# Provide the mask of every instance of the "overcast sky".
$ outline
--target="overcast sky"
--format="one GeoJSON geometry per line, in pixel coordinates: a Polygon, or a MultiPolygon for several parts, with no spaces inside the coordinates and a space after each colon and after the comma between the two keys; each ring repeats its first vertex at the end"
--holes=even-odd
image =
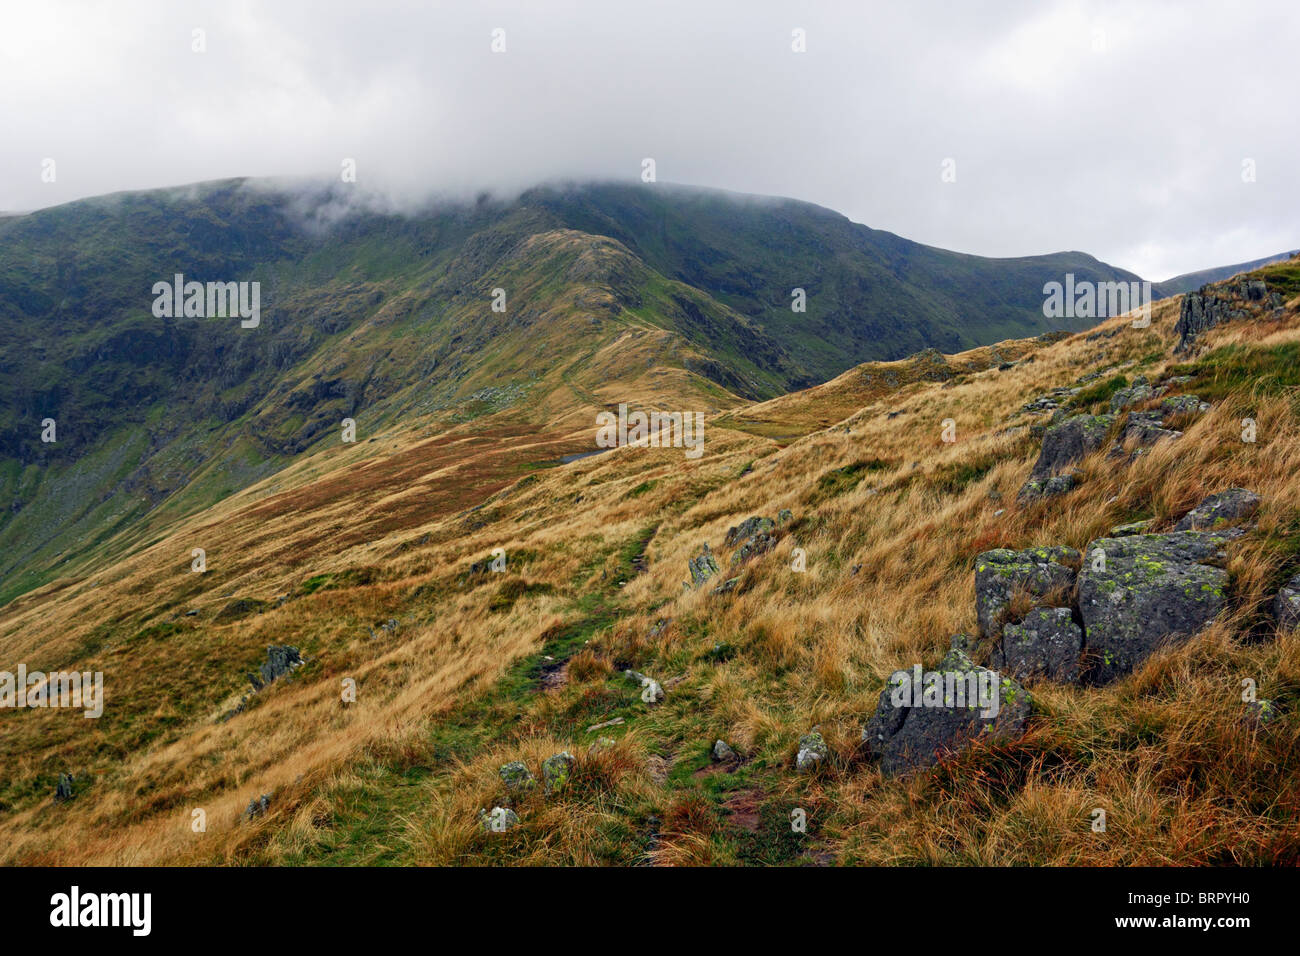
{"type": "Polygon", "coordinates": [[[1084,2],[1079,0],[905,2],[716,0],[529,0],[509,3],[354,0],[73,2],[4,0],[0,7],[0,210],[32,209],[95,194],[237,176],[339,174],[342,159],[355,158],[359,185],[414,201],[432,191],[511,190],[553,178],[639,178],[643,158],[654,157],[659,179],[816,201],[862,223],[945,248],[1001,257],[1078,249],[1152,279],[1300,247],[1300,129],[1294,104],[1300,93],[1300,3],[1290,0],[1084,2]],[[804,30],[806,53],[793,51],[795,29],[804,30]],[[46,159],[54,159],[54,183],[41,180],[46,159]],[[505,52],[491,51],[497,28],[504,31],[505,52]],[[199,28],[206,51],[193,52],[199,28]]]}

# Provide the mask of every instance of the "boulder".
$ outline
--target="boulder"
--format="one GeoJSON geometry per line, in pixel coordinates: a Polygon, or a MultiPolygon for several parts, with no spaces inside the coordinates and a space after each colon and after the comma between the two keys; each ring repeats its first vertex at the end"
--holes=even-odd
{"type": "Polygon", "coordinates": [[[912,693],[903,693],[913,678],[913,672],[897,672],[880,696],[877,708],[865,727],[861,738],[873,757],[880,759],[882,772],[889,776],[932,767],[946,757],[964,749],[978,738],[1003,742],[1022,737],[1032,710],[1032,698],[1017,682],[992,670],[974,665],[964,651],[954,649],[946,655],[935,674],[934,700],[928,705],[915,706],[912,693]],[[991,707],[982,707],[971,691],[971,684],[981,682],[996,694],[996,714],[991,707]]]}
{"type": "Polygon", "coordinates": [[[712,759],[717,762],[728,762],[738,760],[738,754],[724,741],[718,738],[713,746],[711,753],[712,759]]]}
{"type": "Polygon", "coordinates": [[[542,772],[545,794],[551,794],[560,791],[567,785],[573,768],[576,763],[576,759],[571,753],[564,751],[547,758],[542,764],[542,772]]]}
{"type": "Polygon", "coordinates": [[[796,767],[799,773],[810,773],[817,769],[827,757],[829,752],[823,737],[819,732],[814,731],[800,737],[796,758],[796,767]]]}
{"type": "Polygon", "coordinates": [[[1017,503],[1025,505],[1037,500],[1058,496],[1064,494],[1074,488],[1076,483],[1076,477],[1072,472],[1043,479],[1029,478],[1017,494],[1017,503]]]}
{"type": "Polygon", "coordinates": [[[521,761],[511,761],[499,767],[499,775],[509,792],[520,792],[530,790],[535,786],[536,780],[525,764],[521,761]]]}
{"type": "Polygon", "coordinates": [[[1066,466],[1081,460],[1102,446],[1111,427],[1116,420],[1114,415],[1090,415],[1082,414],[1073,416],[1050,428],[1045,432],[1039,457],[1031,473],[1032,478],[1044,479],[1058,473],[1066,466]]]}
{"type": "Polygon", "coordinates": [[[250,802],[245,811],[244,815],[247,819],[251,820],[259,816],[265,815],[268,809],[270,799],[268,794],[262,794],[259,798],[250,799],[250,802]]]}
{"type": "Polygon", "coordinates": [[[1250,517],[1259,509],[1260,498],[1249,490],[1234,486],[1224,491],[1211,495],[1205,499],[1175,525],[1175,531],[1202,530],[1214,530],[1250,517]]]}
{"type": "Polygon", "coordinates": [[[1061,683],[1077,683],[1080,675],[1080,657],[1083,647],[1083,630],[1074,622],[1071,608],[1036,608],[1027,613],[1022,623],[1006,625],[992,655],[991,667],[1011,677],[1024,680],[1042,678],[1061,683]]]}
{"type": "Polygon", "coordinates": [[[1064,601],[1068,601],[1068,592],[1074,587],[1076,576],[1075,566],[1080,562],[1079,551],[1064,547],[1039,547],[1021,551],[998,549],[982,553],[976,558],[975,589],[976,611],[980,634],[988,639],[1000,637],[1003,624],[1014,595],[1023,594],[1035,604],[1042,604],[1054,592],[1061,594],[1064,601]]]}
{"type": "Polygon", "coordinates": [[[1284,630],[1292,630],[1300,626],[1300,573],[1290,579],[1280,590],[1273,603],[1273,613],[1279,627],[1284,630]]]}
{"type": "Polygon", "coordinates": [[[1078,580],[1079,609],[1084,623],[1086,645],[1099,656],[1089,676],[1094,683],[1107,683],[1131,672],[1162,645],[1189,638],[1207,625],[1225,606],[1228,575],[1220,566],[1227,559],[1222,549],[1234,534],[1185,531],[1098,539],[1089,545],[1078,580]]]}

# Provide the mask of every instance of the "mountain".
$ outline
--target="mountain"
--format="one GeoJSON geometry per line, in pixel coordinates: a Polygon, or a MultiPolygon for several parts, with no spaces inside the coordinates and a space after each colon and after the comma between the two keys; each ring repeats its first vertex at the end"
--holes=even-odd
{"type": "MultiPolygon", "coordinates": [[[[608,347],[588,357],[581,309],[560,363],[523,402],[472,399],[366,426],[355,444],[327,441],[290,453],[277,471],[157,526],[114,557],[26,592],[0,609],[0,661],[103,674],[105,709],[96,720],[70,709],[5,710],[5,772],[0,775],[0,860],[6,864],[411,865],[1296,865],[1300,726],[1300,508],[1300,258],[1205,292],[1189,348],[1179,352],[1181,299],[1158,302],[1145,329],[1119,317],[1086,331],[855,366],[821,387],[750,402],[683,368],[646,364],[681,333],[619,315],[608,347]],[[958,715],[911,706],[896,723],[878,718],[897,670],[950,661],[975,674],[1026,666],[1002,698],[1009,725],[930,761],[958,715]],[[641,443],[567,461],[597,402],[640,393],[647,401],[715,397],[702,457],[641,443]],[[1086,681],[1016,658],[1048,622],[1076,653],[1051,659],[1097,672],[1116,665],[1104,637],[1150,641],[1114,680],[1086,681]],[[886,763],[880,741],[917,725],[939,729],[907,775],[886,763]],[[1068,468],[1051,497],[1026,495],[1045,460],[1068,468]],[[192,548],[206,549],[206,571],[192,571],[192,548]]],[[[598,259],[634,255],[615,240],[549,229],[508,247],[521,268],[540,256],[553,283],[598,259]]],[[[422,381],[391,392],[393,409],[425,401],[422,381]]],[[[357,281],[336,261],[319,267],[323,283],[357,281]]],[[[549,339],[537,336],[538,365],[549,370],[549,339]]],[[[327,388],[295,413],[339,399],[327,388]]],[[[344,332],[325,351],[350,356],[344,332]]]]}
{"type": "Polygon", "coordinates": [[[957,350],[1052,328],[1041,309],[1043,283],[1068,272],[1100,280],[1136,278],[1077,252],[1003,261],[945,252],[867,228],[811,204],[674,186],[598,184],[541,187],[512,200],[441,204],[406,214],[376,212],[353,202],[347,186],[283,185],[241,180],[87,200],[0,220],[0,331],[8,345],[0,373],[0,602],[57,576],[74,575],[154,539],[171,523],[277,472],[305,453],[337,443],[348,417],[368,436],[397,423],[438,431],[455,424],[468,431],[503,408],[574,450],[586,444],[595,412],[632,399],[664,407],[717,409],[821,382],[864,359],[896,359],[927,347],[957,350]],[[178,274],[193,282],[259,282],[262,318],[255,329],[233,319],[154,315],[154,285],[178,274]],[[807,312],[790,311],[793,288],[806,290],[807,312]],[[505,311],[492,310],[495,289],[503,290],[505,311]]]}
{"type": "Polygon", "coordinates": [[[1157,299],[1169,297],[1196,290],[1207,284],[1219,282],[1241,273],[1254,271],[1271,264],[1287,260],[1300,254],[1300,250],[1294,250],[1247,262],[1225,266],[1220,266],[1180,275],[1173,278],[1152,284],[1152,296],[1157,299]]]}

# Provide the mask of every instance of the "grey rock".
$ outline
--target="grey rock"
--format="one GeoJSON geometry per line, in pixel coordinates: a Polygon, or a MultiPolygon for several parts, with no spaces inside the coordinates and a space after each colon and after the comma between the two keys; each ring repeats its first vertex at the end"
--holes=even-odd
{"type": "Polygon", "coordinates": [[[1070,608],[1036,608],[1027,613],[1022,623],[1006,625],[992,656],[991,667],[1020,680],[1043,678],[1059,683],[1077,683],[1080,676],[1080,657],[1083,647],[1083,631],[1073,620],[1070,608]]]}
{"type": "Polygon", "coordinates": [[[55,802],[63,802],[71,799],[74,795],[74,778],[71,774],[61,773],[56,786],[54,797],[55,802]]]}
{"type": "Polygon", "coordinates": [[[534,776],[522,761],[511,761],[499,767],[499,775],[506,787],[509,792],[520,792],[533,789],[536,783],[534,776]]]}
{"type": "Polygon", "coordinates": [[[1300,626],[1300,574],[1296,574],[1280,590],[1273,603],[1273,613],[1279,627],[1284,630],[1293,630],[1300,626]]]}
{"type": "Polygon", "coordinates": [[[741,542],[759,535],[770,534],[775,527],[775,522],[769,518],[757,516],[753,516],[746,519],[738,525],[730,528],[725,535],[724,544],[728,547],[732,547],[741,542]]]}
{"type": "Polygon", "coordinates": [[[777,521],[778,526],[784,525],[793,520],[792,510],[788,509],[782,509],[778,512],[777,521]]]}
{"type": "Polygon", "coordinates": [[[245,818],[251,820],[259,816],[265,815],[268,809],[270,800],[269,795],[263,793],[259,798],[251,799],[244,813],[245,818]]]}
{"type": "Polygon", "coordinates": [[[1089,676],[1094,683],[1107,683],[1130,673],[1162,645],[1183,641],[1200,631],[1224,608],[1228,574],[1219,566],[1227,559],[1223,549],[1235,534],[1186,531],[1099,539],[1089,544],[1078,580],[1079,609],[1084,622],[1086,645],[1099,656],[1089,676]]]}
{"type": "Polygon", "coordinates": [[[1031,478],[1022,486],[1017,495],[1017,502],[1023,506],[1035,501],[1058,496],[1066,493],[1074,488],[1076,484],[1076,477],[1072,472],[1062,475],[1053,476],[1043,479],[1031,478]]]}
{"type": "Polygon", "coordinates": [[[250,673],[248,677],[255,690],[261,690],[277,679],[289,673],[304,663],[296,647],[285,645],[273,645],[267,647],[267,662],[261,665],[258,674],[250,673]]]}
{"type": "Polygon", "coordinates": [[[712,759],[717,762],[728,762],[738,760],[738,756],[734,749],[729,746],[724,740],[716,740],[711,752],[712,759]]]}
{"type": "Polygon", "coordinates": [[[719,572],[719,567],[707,543],[702,546],[700,555],[688,562],[692,585],[698,587],[711,577],[719,572]]]}
{"type": "Polygon", "coordinates": [[[819,732],[814,731],[800,737],[796,757],[796,767],[799,773],[810,773],[817,769],[827,757],[829,752],[823,737],[819,732]]]}
{"type": "Polygon", "coordinates": [[[1031,473],[1031,477],[1043,479],[1060,472],[1065,466],[1079,461],[1101,447],[1105,440],[1109,430],[1116,420],[1114,415],[1084,415],[1073,416],[1047,430],[1044,436],[1039,457],[1031,473]]]}
{"type": "Polygon", "coordinates": [[[1153,390],[1145,378],[1138,376],[1130,387],[1119,389],[1112,397],[1110,403],[1110,412],[1115,413],[1129,407],[1151,399],[1154,395],[1153,390]]]}
{"type": "Polygon", "coordinates": [[[977,739],[1004,742],[1016,739],[1023,735],[1032,711],[1032,697],[1015,681],[992,670],[974,665],[964,651],[953,650],[939,663],[939,681],[946,681],[951,674],[953,694],[949,695],[945,685],[939,693],[936,706],[911,706],[912,695],[904,693],[901,704],[896,705],[894,694],[901,686],[900,675],[906,674],[910,683],[914,672],[898,672],[881,693],[876,710],[863,730],[862,739],[873,757],[880,760],[882,772],[890,776],[931,767],[947,757],[968,747],[977,739]],[[997,713],[985,715],[970,684],[981,680],[992,683],[997,695],[997,713]]]}
{"type": "Polygon", "coordinates": [[[1209,496],[1178,522],[1175,527],[1175,531],[1200,530],[1215,530],[1233,523],[1253,516],[1260,506],[1260,498],[1248,489],[1233,487],[1209,496]]]}
{"type": "Polygon", "coordinates": [[[975,602],[980,634],[985,637],[998,638],[1013,596],[1020,593],[1030,598],[1035,605],[1043,605],[1050,594],[1057,593],[1066,601],[1076,579],[1075,565],[1080,561],[1079,551],[1064,547],[1040,547],[1019,551],[1000,549],[981,553],[976,560],[975,585],[975,602]]]}

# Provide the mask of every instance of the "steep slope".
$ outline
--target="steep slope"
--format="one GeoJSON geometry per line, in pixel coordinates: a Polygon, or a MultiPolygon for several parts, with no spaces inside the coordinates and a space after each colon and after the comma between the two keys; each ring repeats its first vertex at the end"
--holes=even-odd
{"type": "Polygon", "coordinates": [[[1096,319],[1049,319],[1043,315],[1044,285],[1072,273],[1078,281],[1135,281],[1139,277],[1077,252],[1007,259],[978,257],[930,247],[855,223],[838,213],[804,202],[669,185],[639,186],[607,184],[533,190],[521,202],[550,210],[574,228],[616,238],[659,272],[702,290],[755,320],[814,375],[808,384],[827,379],[862,361],[897,359],[930,347],[951,353],[1009,338],[1021,338],[1063,328],[1074,332],[1095,323],[1096,319]],[[792,312],[792,289],[803,288],[807,295],[807,312],[792,312]]]}
{"type": "Polygon", "coordinates": [[[621,397],[706,408],[781,391],[796,372],[779,346],[744,318],[700,292],[658,275],[613,241],[560,229],[535,209],[486,203],[411,218],[362,214],[321,231],[307,219],[330,200],[226,182],[189,192],[128,194],[47,210],[0,225],[0,331],[12,345],[0,370],[0,401],[6,424],[0,434],[0,494],[9,505],[0,515],[0,601],[60,571],[64,575],[155,535],[168,522],[270,475],[306,450],[339,440],[343,418],[354,418],[362,435],[417,414],[444,423],[466,422],[509,406],[521,420],[562,430],[570,420],[592,421],[604,387],[617,380],[634,390],[621,397]],[[260,281],[264,314],[258,328],[242,328],[238,318],[157,318],[152,313],[152,285],[177,273],[195,280],[260,281]],[[57,442],[42,442],[46,418],[55,419],[57,442]],[[505,293],[503,312],[490,306],[497,288],[505,293]],[[100,548],[117,533],[126,535],[107,551],[100,548]]]}
{"type": "Polygon", "coordinates": [[[321,447],[267,482],[225,500],[109,568],[26,595],[0,612],[0,647],[7,661],[104,671],[109,705],[94,722],[66,710],[6,713],[7,766],[0,798],[0,844],[5,862],[432,863],[1259,864],[1298,861],[1300,632],[1278,627],[1267,611],[1280,585],[1300,569],[1299,261],[1259,273],[1270,286],[1291,291],[1284,306],[1204,330],[1192,354],[1174,357],[1179,302],[1158,304],[1149,329],[1119,319],[1057,342],[998,346],[1022,358],[927,381],[923,374],[867,397],[867,404],[786,446],[712,423],[701,460],[672,449],[633,447],[512,478],[509,464],[540,456],[505,414],[487,415],[499,434],[425,436],[403,422],[360,445],[321,447]],[[955,632],[975,632],[974,560],[992,548],[1064,545],[1079,549],[1126,521],[1169,530],[1203,497],[1232,485],[1257,491],[1261,509],[1230,547],[1230,605],[1216,621],[1107,687],[1034,683],[1034,711],[1022,738],[973,748],[913,778],[888,777],[861,747],[862,728],[895,668],[940,659],[955,632]],[[1119,461],[1104,447],[1079,461],[1075,487],[1055,499],[1017,503],[1049,416],[1105,410],[1138,375],[1194,393],[1211,404],[1172,442],[1119,461]],[[577,757],[563,792],[510,792],[497,771],[513,759],[532,765],[561,750],[577,757]],[[780,516],[771,550],[733,564],[726,531],[751,515],[780,516]],[[273,643],[299,647],[307,663],[249,698],[246,678],[273,643]],[[816,773],[794,773],[796,741],[816,726],[829,746],[816,773]],[[727,571],[703,587],[683,586],[688,564],[708,542],[727,571]],[[477,811],[510,805],[521,822],[506,834],[483,830],[477,811]],[[1243,677],[1276,706],[1268,722],[1245,719],[1243,677]],[[665,693],[656,705],[626,670],[654,677],[665,693]],[[207,573],[189,572],[189,549],[201,544],[211,556],[207,573]],[[49,798],[63,773],[75,776],[72,801],[49,798]],[[710,759],[716,739],[729,741],[737,758],[710,759]],[[1241,441],[1243,417],[1258,423],[1254,442],[1241,441]],[[1108,830],[1093,831],[1093,809],[1106,809],[1108,830]],[[505,570],[486,567],[494,548],[504,549],[505,570]],[[346,679],[356,680],[356,702],[341,699],[346,679]],[[264,793],[267,812],[242,813],[264,793]]]}

